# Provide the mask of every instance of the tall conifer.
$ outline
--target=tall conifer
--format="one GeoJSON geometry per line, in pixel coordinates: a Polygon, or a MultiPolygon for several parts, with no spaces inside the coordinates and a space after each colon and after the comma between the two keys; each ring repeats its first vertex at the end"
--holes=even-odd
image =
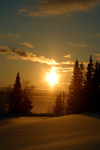
{"type": "Polygon", "coordinates": [[[93,104],[94,106],[94,86],[93,88],[94,83],[93,79],[95,78],[93,77],[94,71],[94,66],[92,56],[91,54],[90,57],[87,69],[86,77],[85,92],[85,99],[86,103],[85,101],[86,105],[86,111],[93,111],[93,106],[94,108],[93,104]]]}
{"type": "Polygon", "coordinates": [[[70,112],[74,113],[79,112],[79,106],[80,102],[79,101],[80,97],[81,83],[80,73],[80,69],[79,65],[78,60],[76,60],[73,73],[71,84],[69,87],[69,93],[67,103],[67,111],[70,112]]]}
{"type": "Polygon", "coordinates": [[[18,71],[16,78],[15,83],[12,90],[10,97],[10,111],[11,113],[20,114],[22,113],[22,92],[20,80],[19,72],[18,71]]]}

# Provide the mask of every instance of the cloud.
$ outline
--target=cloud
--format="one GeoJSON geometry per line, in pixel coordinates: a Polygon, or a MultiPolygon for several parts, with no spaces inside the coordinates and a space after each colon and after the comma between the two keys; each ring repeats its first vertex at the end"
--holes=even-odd
{"type": "Polygon", "coordinates": [[[27,11],[26,7],[25,9],[22,9],[18,10],[19,13],[23,13],[27,12],[27,11]]]}
{"type": "Polygon", "coordinates": [[[67,54],[69,55],[65,55],[64,58],[70,58],[71,56],[71,54],[67,54]]]}
{"type": "Polygon", "coordinates": [[[30,44],[26,42],[25,42],[21,44],[30,48],[34,48],[35,47],[30,44]]]}
{"type": "MultiPolygon", "coordinates": [[[[7,58],[14,59],[29,60],[35,62],[44,63],[50,65],[58,65],[56,66],[65,65],[74,65],[74,62],[70,60],[67,60],[69,61],[59,63],[57,62],[53,59],[46,58],[43,56],[38,57],[34,54],[30,52],[25,51],[21,49],[16,49],[10,48],[7,46],[0,46],[0,54],[6,54],[7,56],[7,58]]],[[[70,67],[69,69],[71,69],[70,67]]]]}
{"type": "Polygon", "coordinates": [[[4,39],[5,37],[4,33],[3,35],[2,33],[0,36],[0,39],[4,39]]]}
{"type": "Polygon", "coordinates": [[[100,61],[100,57],[99,57],[96,59],[100,61]]]}
{"type": "Polygon", "coordinates": [[[88,45],[84,44],[78,44],[70,42],[70,44],[76,46],[80,46],[84,47],[88,45]]]}
{"type": "Polygon", "coordinates": [[[61,62],[60,64],[66,64],[64,65],[68,64],[67,65],[71,64],[74,65],[75,63],[73,61],[69,60],[65,62],[61,62]]]}
{"type": "Polygon", "coordinates": [[[5,34],[7,35],[2,34],[0,35],[0,39],[6,38],[9,37],[13,39],[16,38],[20,38],[22,36],[17,34],[17,32],[15,35],[11,34],[5,34]]]}
{"type": "Polygon", "coordinates": [[[13,37],[18,38],[22,37],[20,36],[22,35],[14,34],[16,35],[11,34],[7,34],[8,38],[9,37],[15,38],[13,37]]]}
{"type": "Polygon", "coordinates": [[[54,67],[54,70],[56,70],[56,72],[70,72],[71,71],[72,72],[73,71],[73,67],[61,67],[57,66],[59,67],[54,67]]]}
{"type": "Polygon", "coordinates": [[[8,47],[2,46],[0,46],[0,54],[10,54],[6,57],[12,59],[16,59],[29,60],[35,62],[44,63],[50,65],[59,65],[59,63],[58,63],[53,59],[46,58],[43,56],[38,57],[34,54],[20,49],[12,49],[8,47]]]}
{"type": "Polygon", "coordinates": [[[61,84],[65,84],[69,85],[69,83],[63,83],[61,84]]]}
{"type": "Polygon", "coordinates": [[[70,72],[71,71],[72,72],[73,71],[73,67],[69,67],[65,68],[64,67],[60,67],[60,70],[62,70],[62,72],[70,72]]]}
{"type": "Polygon", "coordinates": [[[100,54],[98,53],[96,53],[95,56],[100,56],[100,54]]]}
{"type": "Polygon", "coordinates": [[[9,59],[13,59],[17,60],[18,59],[17,56],[16,56],[12,54],[13,55],[8,55],[7,58],[9,59]]]}
{"type": "Polygon", "coordinates": [[[36,2],[35,8],[34,6],[32,11],[32,9],[30,10],[29,11],[27,15],[28,16],[47,16],[60,15],[69,13],[75,11],[84,11],[89,12],[93,10],[95,8],[100,4],[100,0],[40,0],[36,2]]]}
{"type": "Polygon", "coordinates": [[[0,54],[6,54],[10,53],[10,49],[9,48],[4,46],[0,46],[0,54]]]}

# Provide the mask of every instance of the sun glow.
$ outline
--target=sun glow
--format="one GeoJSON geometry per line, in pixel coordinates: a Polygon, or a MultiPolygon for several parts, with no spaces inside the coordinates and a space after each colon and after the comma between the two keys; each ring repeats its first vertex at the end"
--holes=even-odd
{"type": "Polygon", "coordinates": [[[55,85],[53,84],[57,83],[58,79],[58,77],[54,69],[52,69],[50,73],[47,74],[47,80],[51,85],[55,85]]]}

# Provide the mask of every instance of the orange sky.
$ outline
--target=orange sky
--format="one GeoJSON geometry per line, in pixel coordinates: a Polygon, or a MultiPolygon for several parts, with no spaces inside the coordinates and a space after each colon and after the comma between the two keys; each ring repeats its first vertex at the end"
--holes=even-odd
{"type": "Polygon", "coordinates": [[[62,89],[66,90],[70,82],[74,64],[75,60],[78,59],[80,63],[82,61],[86,67],[90,54],[92,55],[95,63],[96,59],[100,60],[100,0],[88,0],[90,1],[82,0],[81,1],[75,0],[45,0],[20,0],[16,1],[10,0],[11,1],[5,0],[0,2],[0,86],[7,86],[14,83],[16,78],[17,72],[20,72],[21,81],[24,79],[28,80],[39,89],[52,89],[49,83],[46,79],[46,74],[50,71],[52,67],[56,67],[55,72],[59,76],[58,81],[52,88],[55,89],[62,89]]]}

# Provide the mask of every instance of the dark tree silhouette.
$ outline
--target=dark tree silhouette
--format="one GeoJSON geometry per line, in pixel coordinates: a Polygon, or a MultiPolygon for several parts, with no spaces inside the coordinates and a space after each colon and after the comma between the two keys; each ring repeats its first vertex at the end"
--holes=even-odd
{"type": "Polygon", "coordinates": [[[31,90],[35,87],[31,86],[29,86],[29,81],[27,81],[23,80],[23,85],[22,83],[23,87],[22,93],[23,95],[23,112],[24,114],[28,114],[31,113],[31,109],[33,108],[32,101],[30,99],[30,94],[31,90]]]}
{"type": "Polygon", "coordinates": [[[82,92],[84,84],[84,80],[83,73],[84,67],[82,63],[81,64],[79,68],[79,65],[78,60],[76,60],[73,73],[71,84],[69,87],[69,93],[67,101],[67,113],[76,113],[81,112],[81,109],[83,109],[83,101],[82,97],[83,93],[82,92]]]}
{"type": "Polygon", "coordinates": [[[93,78],[94,66],[93,62],[92,55],[90,55],[89,63],[88,64],[86,76],[87,80],[87,86],[90,87],[91,87],[91,82],[93,78]]]}
{"type": "Polygon", "coordinates": [[[9,86],[5,88],[2,88],[0,91],[0,113],[3,114],[7,114],[9,111],[9,101],[10,103],[9,99],[11,90],[11,87],[9,86]]]}
{"type": "Polygon", "coordinates": [[[1,91],[0,92],[0,114],[4,114],[5,112],[5,94],[3,90],[1,91]]]}
{"type": "Polygon", "coordinates": [[[55,101],[55,105],[53,111],[53,112],[57,114],[61,114],[62,110],[62,105],[61,96],[61,92],[57,97],[55,101]]]}
{"type": "Polygon", "coordinates": [[[54,104],[53,112],[57,114],[65,114],[66,112],[66,107],[65,100],[66,96],[64,92],[62,94],[60,93],[57,97],[55,101],[55,106],[54,104]]]}
{"type": "Polygon", "coordinates": [[[98,60],[95,64],[95,67],[93,77],[93,93],[94,91],[93,95],[94,93],[93,100],[93,104],[94,102],[93,107],[94,112],[95,111],[98,110],[96,111],[100,110],[100,63],[99,65],[98,60]]]}
{"type": "Polygon", "coordinates": [[[94,70],[94,66],[92,56],[91,54],[90,57],[87,69],[86,78],[85,90],[84,97],[85,95],[84,99],[85,98],[86,107],[86,111],[93,111],[93,106],[94,108],[93,104],[94,106],[94,85],[93,87],[94,83],[94,79],[93,81],[94,77],[93,79],[94,70]]]}
{"type": "Polygon", "coordinates": [[[20,80],[19,73],[18,71],[16,78],[16,80],[10,95],[10,113],[19,114],[23,113],[22,112],[22,107],[23,99],[22,94],[22,90],[20,80]]]}
{"type": "Polygon", "coordinates": [[[99,111],[100,109],[100,63],[98,63],[98,60],[94,65],[93,61],[92,56],[91,54],[90,57],[89,62],[87,68],[87,72],[85,73],[83,64],[81,63],[79,68],[78,60],[76,60],[74,68],[73,75],[72,79],[71,84],[69,87],[69,93],[67,101],[67,113],[72,113],[85,112],[90,111],[88,112],[95,111],[99,111]]]}
{"type": "Polygon", "coordinates": [[[62,100],[62,113],[65,114],[66,112],[66,108],[65,110],[66,106],[65,99],[66,97],[64,92],[63,91],[62,100]]]}
{"type": "Polygon", "coordinates": [[[81,63],[80,66],[80,81],[81,89],[84,87],[85,83],[85,72],[83,63],[81,63]]]}

